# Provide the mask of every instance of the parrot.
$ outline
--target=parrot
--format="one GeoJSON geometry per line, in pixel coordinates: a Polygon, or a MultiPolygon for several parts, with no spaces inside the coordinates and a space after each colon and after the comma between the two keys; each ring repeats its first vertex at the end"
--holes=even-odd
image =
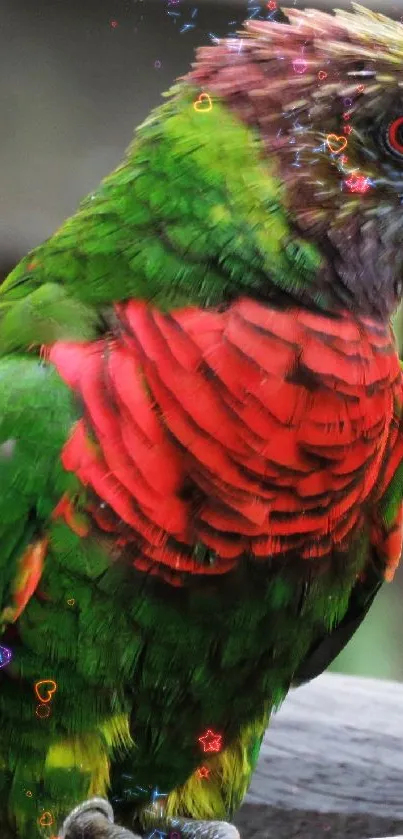
{"type": "Polygon", "coordinates": [[[402,373],[391,321],[403,295],[403,25],[356,4],[351,11],[285,10],[282,20],[247,19],[237,35],[198,49],[193,64],[137,129],[123,161],[53,235],[22,258],[0,286],[0,823],[6,839],[51,839],[71,809],[94,796],[107,800],[123,825],[142,834],[237,837],[232,820],[247,791],[270,719],[292,688],[315,677],[328,666],[362,622],[381,586],[393,579],[402,551],[403,491],[402,373]]]}

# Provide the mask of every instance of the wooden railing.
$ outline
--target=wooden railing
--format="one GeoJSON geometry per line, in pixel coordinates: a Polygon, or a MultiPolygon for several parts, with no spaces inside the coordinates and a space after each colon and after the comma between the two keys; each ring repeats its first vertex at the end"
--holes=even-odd
{"type": "Polygon", "coordinates": [[[403,684],[331,674],[325,674],[307,685],[291,692],[266,733],[257,769],[244,805],[235,821],[244,839],[253,834],[253,839],[313,839],[319,837],[358,839],[403,835],[403,684]]]}

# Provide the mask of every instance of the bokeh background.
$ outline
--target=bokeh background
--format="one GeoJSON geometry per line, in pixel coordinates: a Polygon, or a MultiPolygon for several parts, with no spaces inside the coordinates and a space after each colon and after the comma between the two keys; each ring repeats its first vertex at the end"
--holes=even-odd
{"type": "MultiPolygon", "coordinates": [[[[136,125],[140,123],[177,76],[187,71],[195,46],[210,43],[212,38],[234,33],[242,20],[253,13],[264,16],[268,14],[267,3],[256,0],[231,2],[196,0],[194,4],[176,0],[34,0],[1,0],[0,35],[0,280],[18,260],[23,253],[51,234],[64,218],[73,212],[79,202],[119,161],[136,125]]],[[[331,669],[355,674],[403,680],[403,567],[393,585],[385,585],[365,623],[331,669]]],[[[403,16],[403,1],[365,0],[364,5],[400,20],[403,16]]],[[[300,0],[286,0],[281,6],[314,7],[328,10],[333,6],[348,8],[350,4],[341,0],[314,0],[305,4],[300,0]]]]}

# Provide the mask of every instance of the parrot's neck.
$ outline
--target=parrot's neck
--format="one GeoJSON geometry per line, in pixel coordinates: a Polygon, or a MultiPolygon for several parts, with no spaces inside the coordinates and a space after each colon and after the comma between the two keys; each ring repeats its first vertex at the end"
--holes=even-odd
{"type": "MultiPolygon", "coordinates": [[[[361,171],[349,154],[349,166],[363,190],[361,195],[350,194],[348,170],[340,164],[323,141],[323,132],[339,134],[343,115],[343,100],[332,87],[326,97],[313,74],[312,90],[306,77],[290,71],[289,57],[294,49],[297,61],[301,48],[309,68],[318,60],[316,42],[311,29],[298,36],[295,29],[286,35],[286,26],[277,27],[274,38],[271,28],[262,24],[262,39],[246,37],[244,48],[234,52],[234,42],[223,40],[218,46],[200,49],[195,64],[184,80],[197,92],[205,91],[233,115],[240,124],[248,126],[261,149],[261,161],[266,167],[268,181],[274,174],[281,186],[281,203],[294,238],[283,245],[291,266],[281,277],[274,270],[268,271],[269,281],[268,300],[274,306],[276,295],[284,309],[289,305],[289,298],[302,306],[331,314],[347,310],[358,315],[377,318],[386,323],[398,305],[403,275],[402,229],[401,210],[397,196],[383,191],[377,181],[377,171],[367,159],[365,172],[361,171]],[[306,263],[306,247],[311,242],[322,259],[316,278],[302,276],[306,263]],[[298,237],[302,247],[297,250],[298,237]]],[[[351,95],[351,118],[360,105],[361,94],[355,90],[351,95]]],[[[346,73],[344,51],[339,65],[337,51],[334,59],[341,78],[346,73]]],[[[268,222],[275,238],[274,226],[270,218],[268,222]]]]}

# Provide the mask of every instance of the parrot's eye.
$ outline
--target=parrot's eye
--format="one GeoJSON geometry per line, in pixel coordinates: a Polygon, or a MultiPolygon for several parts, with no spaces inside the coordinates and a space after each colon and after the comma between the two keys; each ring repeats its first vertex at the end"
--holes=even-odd
{"type": "Polygon", "coordinates": [[[403,116],[399,116],[387,125],[387,131],[386,142],[389,149],[394,155],[403,158],[403,116]]]}

